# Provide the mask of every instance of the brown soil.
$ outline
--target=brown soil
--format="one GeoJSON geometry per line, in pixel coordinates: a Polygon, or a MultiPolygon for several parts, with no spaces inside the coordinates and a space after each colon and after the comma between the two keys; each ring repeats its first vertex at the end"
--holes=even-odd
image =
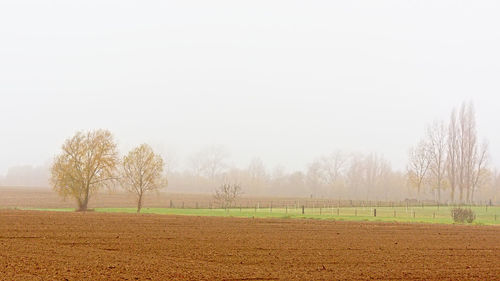
{"type": "Polygon", "coordinates": [[[306,220],[248,219],[154,215],[86,213],[67,213],[5,210],[0,212],[0,280],[367,280],[371,279],[426,280],[500,280],[500,229],[496,227],[412,224],[359,223],[306,220]]]}

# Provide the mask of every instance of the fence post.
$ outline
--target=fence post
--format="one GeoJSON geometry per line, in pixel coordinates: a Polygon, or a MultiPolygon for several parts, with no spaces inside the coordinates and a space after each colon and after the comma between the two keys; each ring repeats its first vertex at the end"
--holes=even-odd
{"type": "Polygon", "coordinates": [[[374,217],[378,216],[377,215],[376,207],[375,209],[374,207],[374,211],[373,214],[374,212],[374,217]]]}
{"type": "Polygon", "coordinates": [[[302,214],[304,214],[305,213],[304,206],[303,204],[302,206],[302,214]]]}
{"type": "Polygon", "coordinates": [[[170,208],[173,208],[173,203],[171,199],[170,202],[170,208]]]}

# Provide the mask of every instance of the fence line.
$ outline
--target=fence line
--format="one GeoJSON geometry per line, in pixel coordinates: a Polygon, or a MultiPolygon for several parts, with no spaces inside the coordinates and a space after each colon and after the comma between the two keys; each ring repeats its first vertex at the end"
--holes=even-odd
{"type": "MultiPolygon", "coordinates": [[[[359,217],[394,218],[430,219],[437,220],[450,218],[450,208],[458,205],[441,203],[429,201],[386,201],[336,200],[257,200],[245,199],[236,201],[232,206],[225,209],[227,213],[236,211],[250,213],[267,213],[277,215],[302,215],[317,216],[340,217],[359,217]]],[[[221,209],[221,203],[214,201],[195,201],[169,200],[169,205],[164,207],[174,208],[191,209],[221,209]]],[[[491,221],[500,222],[500,209],[493,208],[495,205],[488,203],[484,205],[468,205],[465,207],[474,207],[477,213],[477,219],[486,219],[491,221]]]]}
{"type": "MultiPolygon", "coordinates": [[[[332,207],[341,208],[351,207],[352,208],[372,208],[382,207],[399,208],[403,207],[409,209],[431,207],[441,207],[460,206],[463,204],[449,203],[439,203],[435,201],[421,201],[413,200],[391,201],[350,200],[328,199],[305,199],[299,200],[295,199],[285,200],[268,199],[270,200],[252,199],[241,199],[233,203],[231,207],[252,208],[256,206],[260,209],[282,209],[284,208],[297,209],[303,206],[307,209],[332,208],[332,207]]],[[[200,209],[207,209],[220,208],[224,205],[214,200],[186,201],[188,200],[169,200],[169,204],[161,207],[177,208],[200,209]]],[[[471,204],[465,206],[484,207],[487,211],[488,207],[499,206],[498,202],[487,201],[485,202],[479,202],[471,204]]]]}

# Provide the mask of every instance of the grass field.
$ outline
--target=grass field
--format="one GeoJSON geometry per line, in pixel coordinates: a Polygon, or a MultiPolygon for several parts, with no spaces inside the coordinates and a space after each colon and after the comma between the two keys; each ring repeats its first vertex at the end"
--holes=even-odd
{"type": "MultiPolygon", "coordinates": [[[[291,218],[298,219],[302,218],[335,220],[348,221],[371,221],[394,222],[407,222],[453,224],[450,214],[451,207],[424,206],[423,208],[419,207],[408,208],[404,207],[350,208],[351,207],[335,208],[306,208],[303,215],[301,208],[242,208],[220,209],[169,208],[143,208],[141,213],[175,215],[208,216],[230,217],[265,218],[291,218]],[[376,217],[374,214],[376,209],[376,217]]],[[[476,219],[473,224],[488,225],[500,225],[500,207],[473,206],[472,208],[476,214],[476,219]]],[[[136,208],[95,208],[94,212],[121,213],[136,213],[136,208]]],[[[75,209],[70,208],[42,209],[37,208],[34,210],[55,211],[72,211],[75,209]]]]}
{"type": "MultiPolygon", "coordinates": [[[[242,198],[234,204],[244,207],[227,210],[208,207],[217,205],[213,203],[213,194],[188,194],[162,193],[146,197],[144,204],[155,208],[143,208],[142,212],[146,213],[205,216],[273,218],[307,218],[352,221],[416,222],[449,224],[453,223],[450,214],[451,206],[433,206],[416,203],[407,207],[405,202],[381,202],[371,201],[329,200],[298,198],[248,197],[242,198]],[[374,207],[377,211],[377,217],[374,216],[374,207]],[[303,215],[301,206],[305,206],[303,215]]],[[[0,188],[0,209],[23,209],[61,211],[74,211],[74,200],[64,200],[50,189],[6,188],[0,188]]],[[[135,213],[135,200],[130,194],[117,192],[98,194],[88,206],[98,212],[108,212],[135,213]]],[[[500,206],[487,207],[483,205],[470,207],[475,211],[477,219],[474,224],[495,225],[500,225],[500,206]]]]}

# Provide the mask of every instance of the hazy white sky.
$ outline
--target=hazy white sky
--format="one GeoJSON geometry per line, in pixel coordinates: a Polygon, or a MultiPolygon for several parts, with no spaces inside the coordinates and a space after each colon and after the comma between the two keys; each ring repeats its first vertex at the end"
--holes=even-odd
{"type": "Polygon", "coordinates": [[[143,142],[148,142],[165,151],[173,151],[180,159],[208,144],[222,144],[229,149],[236,165],[245,166],[251,158],[259,155],[270,168],[280,163],[290,169],[300,169],[317,156],[336,150],[382,153],[397,169],[405,166],[408,148],[423,135],[426,124],[438,118],[447,118],[451,109],[465,100],[474,100],[477,109],[479,133],[490,141],[493,163],[500,164],[499,108],[500,102],[500,1],[271,1],[188,1],[17,1],[0,2],[0,175],[11,165],[41,164],[52,159],[64,140],[80,129],[107,128],[114,133],[123,151],[143,142]]]}

